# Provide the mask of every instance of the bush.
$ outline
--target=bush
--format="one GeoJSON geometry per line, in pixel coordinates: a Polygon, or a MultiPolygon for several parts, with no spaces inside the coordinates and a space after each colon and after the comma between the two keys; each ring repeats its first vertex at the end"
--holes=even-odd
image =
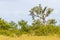
{"type": "MultiPolygon", "coordinates": [[[[43,27],[43,25],[36,29],[36,28],[34,30],[32,30],[32,33],[34,33],[34,35],[37,35],[37,36],[47,36],[48,35],[60,34],[60,27],[54,26],[54,25],[47,25],[43,27]]],[[[32,28],[33,29],[33,28],[32,28]]]]}

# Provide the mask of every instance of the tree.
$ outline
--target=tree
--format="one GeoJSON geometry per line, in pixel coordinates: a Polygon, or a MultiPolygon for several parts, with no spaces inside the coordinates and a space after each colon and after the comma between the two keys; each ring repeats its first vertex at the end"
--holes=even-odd
{"type": "Polygon", "coordinates": [[[33,7],[30,11],[30,15],[32,16],[33,20],[37,19],[38,18],[42,20],[45,25],[46,22],[46,17],[48,17],[51,13],[53,10],[53,9],[45,7],[43,8],[42,9],[41,4],[38,5],[40,6],[37,6],[33,7]]]}
{"type": "Polygon", "coordinates": [[[38,19],[36,20],[34,20],[32,24],[32,26],[37,27],[41,26],[42,24],[40,20],[38,19]]]}
{"type": "Polygon", "coordinates": [[[51,25],[56,24],[57,20],[56,22],[55,19],[49,19],[47,22],[47,24],[53,24],[51,25]]]}
{"type": "Polygon", "coordinates": [[[21,27],[22,32],[23,31],[27,31],[28,26],[27,28],[28,25],[26,21],[22,20],[20,21],[18,21],[18,23],[21,27]]]}
{"type": "Polygon", "coordinates": [[[17,29],[18,25],[13,21],[12,21],[9,23],[12,29],[17,29]]]}
{"type": "Polygon", "coordinates": [[[0,18],[0,29],[6,29],[6,30],[11,28],[10,24],[6,21],[4,19],[0,18]]]}

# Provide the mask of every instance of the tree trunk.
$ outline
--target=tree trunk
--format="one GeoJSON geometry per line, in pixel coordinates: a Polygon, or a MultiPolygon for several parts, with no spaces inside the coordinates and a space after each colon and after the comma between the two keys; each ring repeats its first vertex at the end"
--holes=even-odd
{"type": "Polygon", "coordinates": [[[45,14],[43,17],[43,21],[44,27],[46,25],[45,14]]]}

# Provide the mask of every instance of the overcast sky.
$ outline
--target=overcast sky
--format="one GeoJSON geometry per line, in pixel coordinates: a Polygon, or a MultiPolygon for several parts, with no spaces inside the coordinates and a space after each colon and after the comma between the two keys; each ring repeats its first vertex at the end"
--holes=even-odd
{"type": "Polygon", "coordinates": [[[45,6],[55,9],[54,10],[50,16],[47,18],[53,18],[57,20],[59,25],[60,15],[60,1],[58,0],[0,0],[0,17],[1,17],[7,21],[8,21],[8,22],[12,20],[16,22],[19,20],[23,19],[29,22],[30,24],[32,21],[32,20],[30,16],[29,15],[29,10],[33,7],[39,4],[40,4],[44,7],[45,6]]]}

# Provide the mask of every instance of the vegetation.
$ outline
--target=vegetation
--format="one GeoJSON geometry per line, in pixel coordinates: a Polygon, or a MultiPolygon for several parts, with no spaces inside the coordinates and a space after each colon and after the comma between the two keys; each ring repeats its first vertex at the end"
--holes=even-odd
{"type": "Polygon", "coordinates": [[[19,36],[23,34],[26,34],[38,36],[43,36],[52,35],[57,34],[55,35],[60,35],[60,26],[56,25],[56,23],[55,19],[48,19],[48,21],[46,21],[46,17],[48,17],[53,10],[53,9],[45,7],[43,9],[40,4],[39,6],[33,7],[30,11],[30,15],[32,16],[33,20],[33,21],[32,25],[29,25],[27,21],[21,20],[18,21],[18,24],[13,21],[9,22],[5,21],[4,19],[0,18],[0,33],[1,35],[12,36],[19,36]],[[39,18],[36,18],[37,17],[39,18]]]}
{"type": "Polygon", "coordinates": [[[34,20],[37,16],[41,21],[41,18],[44,24],[46,23],[46,17],[48,17],[51,13],[53,10],[53,9],[45,7],[43,9],[40,3],[39,6],[34,7],[30,10],[30,14],[34,20]]]}

